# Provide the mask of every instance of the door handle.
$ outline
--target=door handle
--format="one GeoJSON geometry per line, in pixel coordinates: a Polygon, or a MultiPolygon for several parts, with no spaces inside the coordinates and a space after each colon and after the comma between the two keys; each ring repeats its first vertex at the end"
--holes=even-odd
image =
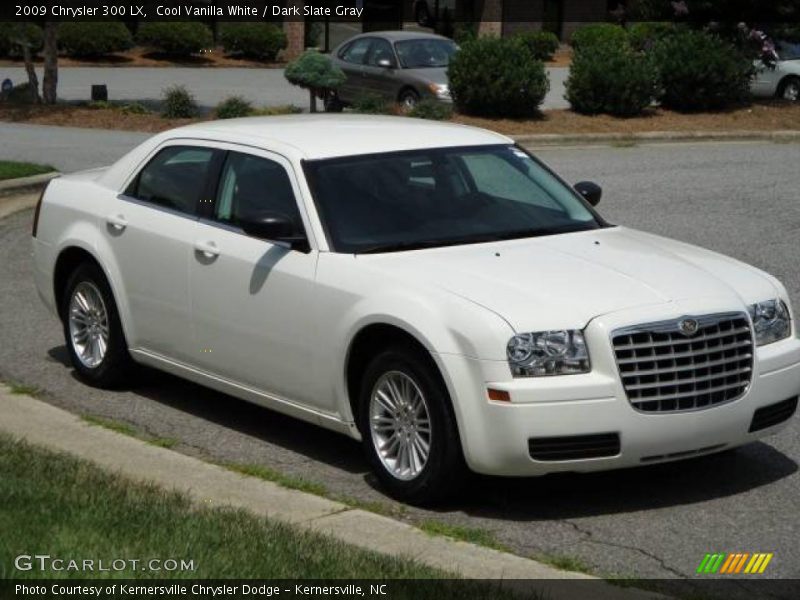
{"type": "Polygon", "coordinates": [[[109,215],[106,220],[109,226],[118,231],[122,231],[126,228],[128,223],[124,216],[120,214],[115,215],[109,215]]]}
{"type": "Polygon", "coordinates": [[[208,258],[213,258],[219,256],[220,252],[219,249],[213,241],[201,242],[199,241],[194,244],[195,251],[203,255],[208,258]]]}

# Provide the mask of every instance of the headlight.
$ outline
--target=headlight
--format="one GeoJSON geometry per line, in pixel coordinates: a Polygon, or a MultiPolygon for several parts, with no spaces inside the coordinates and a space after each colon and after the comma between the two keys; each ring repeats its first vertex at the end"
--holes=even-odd
{"type": "Polygon", "coordinates": [[[791,319],[787,305],[781,299],[773,299],[751,305],[749,310],[754,326],[756,345],[761,346],[775,342],[789,336],[791,332],[791,319]]]}
{"type": "Polygon", "coordinates": [[[586,373],[590,371],[590,363],[583,332],[576,330],[559,330],[517,334],[509,341],[507,347],[507,354],[510,367],[515,377],[524,377],[586,373]]]}
{"type": "Polygon", "coordinates": [[[435,84],[433,83],[429,85],[429,89],[432,93],[438,97],[443,98],[450,98],[449,86],[445,84],[435,84]]]}

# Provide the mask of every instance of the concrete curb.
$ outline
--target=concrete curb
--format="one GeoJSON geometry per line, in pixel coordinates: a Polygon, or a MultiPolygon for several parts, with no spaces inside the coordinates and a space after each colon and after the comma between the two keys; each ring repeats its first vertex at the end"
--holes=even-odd
{"type": "Polygon", "coordinates": [[[61,173],[56,171],[47,173],[26,177],[0,181],[0,192],[5,192],[37,186],[44,184],[61,175],[61,173]]]}
{"type": "Polygon", "coordinates": [[[800,141],[800,130],[787,130],[765,131],[742,130],[738,131],[662,131],[635,133],[562,134],[532,134],[510,135],[512,139],[521,144],[533,146],[566,145],[604,145],[618,143],[664,143],[687,142],[754,141],[788,142],[800,141]]]}
{"type": "MultiPolygon", "coordinates": [[[[621,589],[584,574],[562,571],[532,560],[440,536],[432,536],[408,524],[307,493],[284,488],[274,483],[238,474],[216,465],[84,422],[75,415],[29,396],[11,393],[7,387],[0,385],[0,430],[37,445],[71,454],[135,480],[150,482],[186,493],[199,503],[215,506],[229,506],[245,509],[258,515],[290,523],[303,529],[327,534],[343,542],[380,553],[409,558],[433,567],[477,579],[558,579],[585,580],[595,598],[652,599],[663,596],[635,589],[621,589]]],[[[541,587],[553,598],[566,597],[557,587],[549,587],[544,580],[541,587]]]]}
{"type": "Polygon", "coordinates": [[[16,212],[33,207],[37,203],[39,195],[37,191],[29,189],[21,189],[19,190],[14,190],[9,193],[4,193],[0,192],[0,219],[7,217],[16,212]]]}

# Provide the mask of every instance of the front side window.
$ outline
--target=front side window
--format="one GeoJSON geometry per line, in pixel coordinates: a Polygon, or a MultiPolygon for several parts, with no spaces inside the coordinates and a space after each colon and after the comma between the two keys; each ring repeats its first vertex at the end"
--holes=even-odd
{"type": "Polygon", "coordinates": [[[381,61],[388,61],[393,66],[396,64],[394,55],[390,43],[383,39],[375,39],[370,50],[367,60],[367,64],[371,66],[380,66],[381,61]]]}
{"type": "Polygon", "coordinates": [[[396,50],[403,68],[413,69],[422,68],[436,68],[447,67],[451,58],[459,48],[452,40],[429,39],[417,39],[400,41],[395,43],[396,50]]]}
{"type": "Polygon", "coordinates": [[[297,231],[302,230],[302,223],[289,177],[284,167],[276,162],[263,158],[230,151],[225,162],[220,179],[215,207],[215,215],[216,220],[236,226],[240,224],[241,220],[268,214],[285,216],[291,220],[297,231]]]}
{"type": "Polygon", "coordinates": [[[204,190],[211,162],[215,151],[209,148],[178,146],[171,146],[160,151],[142,170],[125,191],[128,196],[160,206],[193,215],[204,190]]]}
{"type": "Polygon", "coordinates": [[[310,161],[305,166],[318,208],[334,251],[346,253],[377,252],[474,243],[595,229],[604,225],[577,194],[531,156],[515,146],[494,146],[460,147],[368,155],[310,161]]]}

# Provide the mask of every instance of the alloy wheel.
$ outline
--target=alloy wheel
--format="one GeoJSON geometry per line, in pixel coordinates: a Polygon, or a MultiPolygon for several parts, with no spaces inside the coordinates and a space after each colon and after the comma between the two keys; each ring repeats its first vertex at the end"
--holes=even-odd
{"type": "Polygon", "coordinates": [[[92,282],[83,281],[75,287],[70,301],[68,314],[70,338],[75,354],[85,367],[93,369],[102,363],[107,353],[109,340],[109,322],[108,313],[100,291],[92,282]]]}
{"type": "Polygon", "coordinates": [[[395,478],[406,481],[416,478],[424,469],[429,457],[432,438],[430,415],[426,399],[420,388],[411,377],[400,371],[391,371],[382,375],[375,384],[370,397],[369,414],[372,443],[383,466],[395,478]]]}

